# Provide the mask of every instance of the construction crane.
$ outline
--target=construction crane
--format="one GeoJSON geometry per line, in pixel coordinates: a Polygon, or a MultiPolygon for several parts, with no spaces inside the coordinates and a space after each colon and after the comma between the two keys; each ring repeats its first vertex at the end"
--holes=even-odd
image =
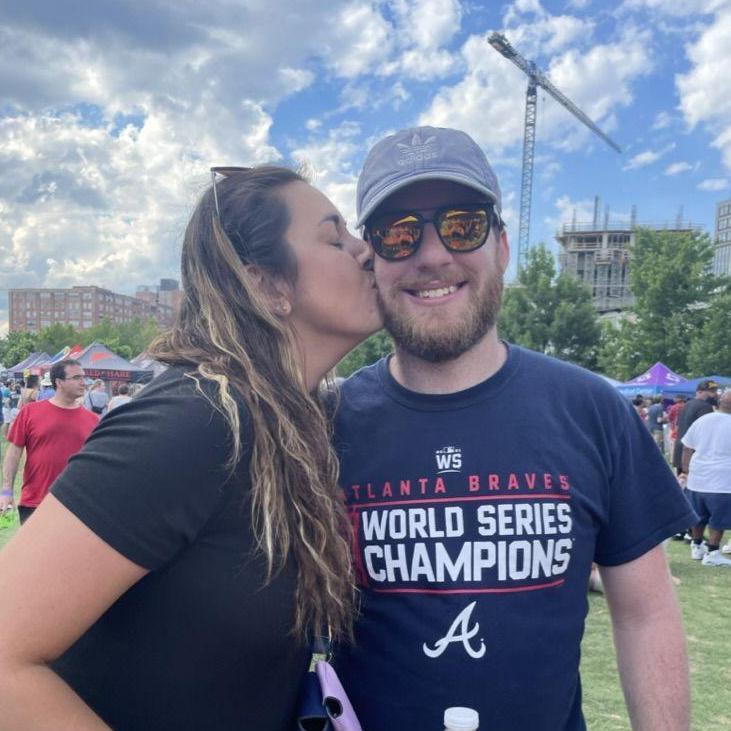
{"type": "Polygon", "coordinates": [[[594,124],[590,118],[559,90],[553,84],[534,62],[527,59],[518,53],[503,34],[494,31],[488,38],[490,45],[512,62],[528,76],[526,100],[523,156],[520,207],[518,255],[518,267],[525,265],[529,247],[530,221],[536,126],[537,100],[537,87],[541,87],[617,152],[622,152],[621,148],[606,134],[594,124]]]}

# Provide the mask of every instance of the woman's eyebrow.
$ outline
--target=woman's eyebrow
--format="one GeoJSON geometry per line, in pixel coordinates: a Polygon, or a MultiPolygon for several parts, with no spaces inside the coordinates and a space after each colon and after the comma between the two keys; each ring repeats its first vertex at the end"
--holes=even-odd
{"type": "Polygon", "coordinates": [[[330,222],[334,224],[337,228],[341,225],[342,221],[341,217],[336,213],[326,215],[320,222],[319,225],[330,222]]]}

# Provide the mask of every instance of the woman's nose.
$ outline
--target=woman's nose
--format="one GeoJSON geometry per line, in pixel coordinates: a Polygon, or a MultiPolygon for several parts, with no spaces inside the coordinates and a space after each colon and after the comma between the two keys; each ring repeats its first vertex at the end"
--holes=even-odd
{"type": "Polygon", "coordinates": [[[371,247],[362,239],[358,237],[352,236],[354,248],[354,257],[363,270],[372,271],[373,269],[373,252],[371,247]]]}

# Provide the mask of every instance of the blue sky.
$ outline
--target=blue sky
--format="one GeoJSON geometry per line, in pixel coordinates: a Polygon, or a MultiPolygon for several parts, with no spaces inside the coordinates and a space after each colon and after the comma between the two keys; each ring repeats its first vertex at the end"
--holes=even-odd
{"type": "Polygon", "coordinates": [[[547,94],[540,93],[531,239],[550,243],[560,222],[590,220],[596,194],[615,220],[628,219],[633,204],[640,222],[675,221],[682,205],[684,219],[712,229],[716,203],[731,196],[731,0],[518,0],[506,3],[447,0],[298,0],[226,0],[205,5],[191,0],[97,0],[92,4],[71,0],[4,0],[0,24],[0,333],[6,326],[9,287],[95,284],[123,292],[176,275],[182,230],[213,164],[304,163],[318,184],[353,221],[356,177],[370,144],[394,129],[417,124],[458,127],[470,133],[485,150],[500,178],[510,236],[516,249],[525,88],[525,76],[485,42],[490,32],[500,30],[523,55],[537,62],[555,84],[624,148],[620,156],[591,134],[547,94]]]}

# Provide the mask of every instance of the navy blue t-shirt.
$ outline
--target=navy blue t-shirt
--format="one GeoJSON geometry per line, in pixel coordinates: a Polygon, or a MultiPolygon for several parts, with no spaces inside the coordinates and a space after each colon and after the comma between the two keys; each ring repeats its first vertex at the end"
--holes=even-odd
{"type": "Polygon", "coordinates": [[[694,516],[653,440],[632,407],[601,379],[577,367],[510,345],[507,361],[495,375],[471,389],[448,395],[423,395],[404,389],[389,374],[386,359],[358,372],[344,383],[336,418],[336,444],[341,460],[341,479],[355,533],[354,554],[363,603],[354,647],[340,649],[337,668],[366,731],[441,728],[443,710],[454,705],[478,709],[482,727],[491,731],[576,731],[584,728],[579,675],[580,646],[587,609],[587,583],[592,561],[613,566],[636,559],[667,537],[694,523],[694,516]]]}

